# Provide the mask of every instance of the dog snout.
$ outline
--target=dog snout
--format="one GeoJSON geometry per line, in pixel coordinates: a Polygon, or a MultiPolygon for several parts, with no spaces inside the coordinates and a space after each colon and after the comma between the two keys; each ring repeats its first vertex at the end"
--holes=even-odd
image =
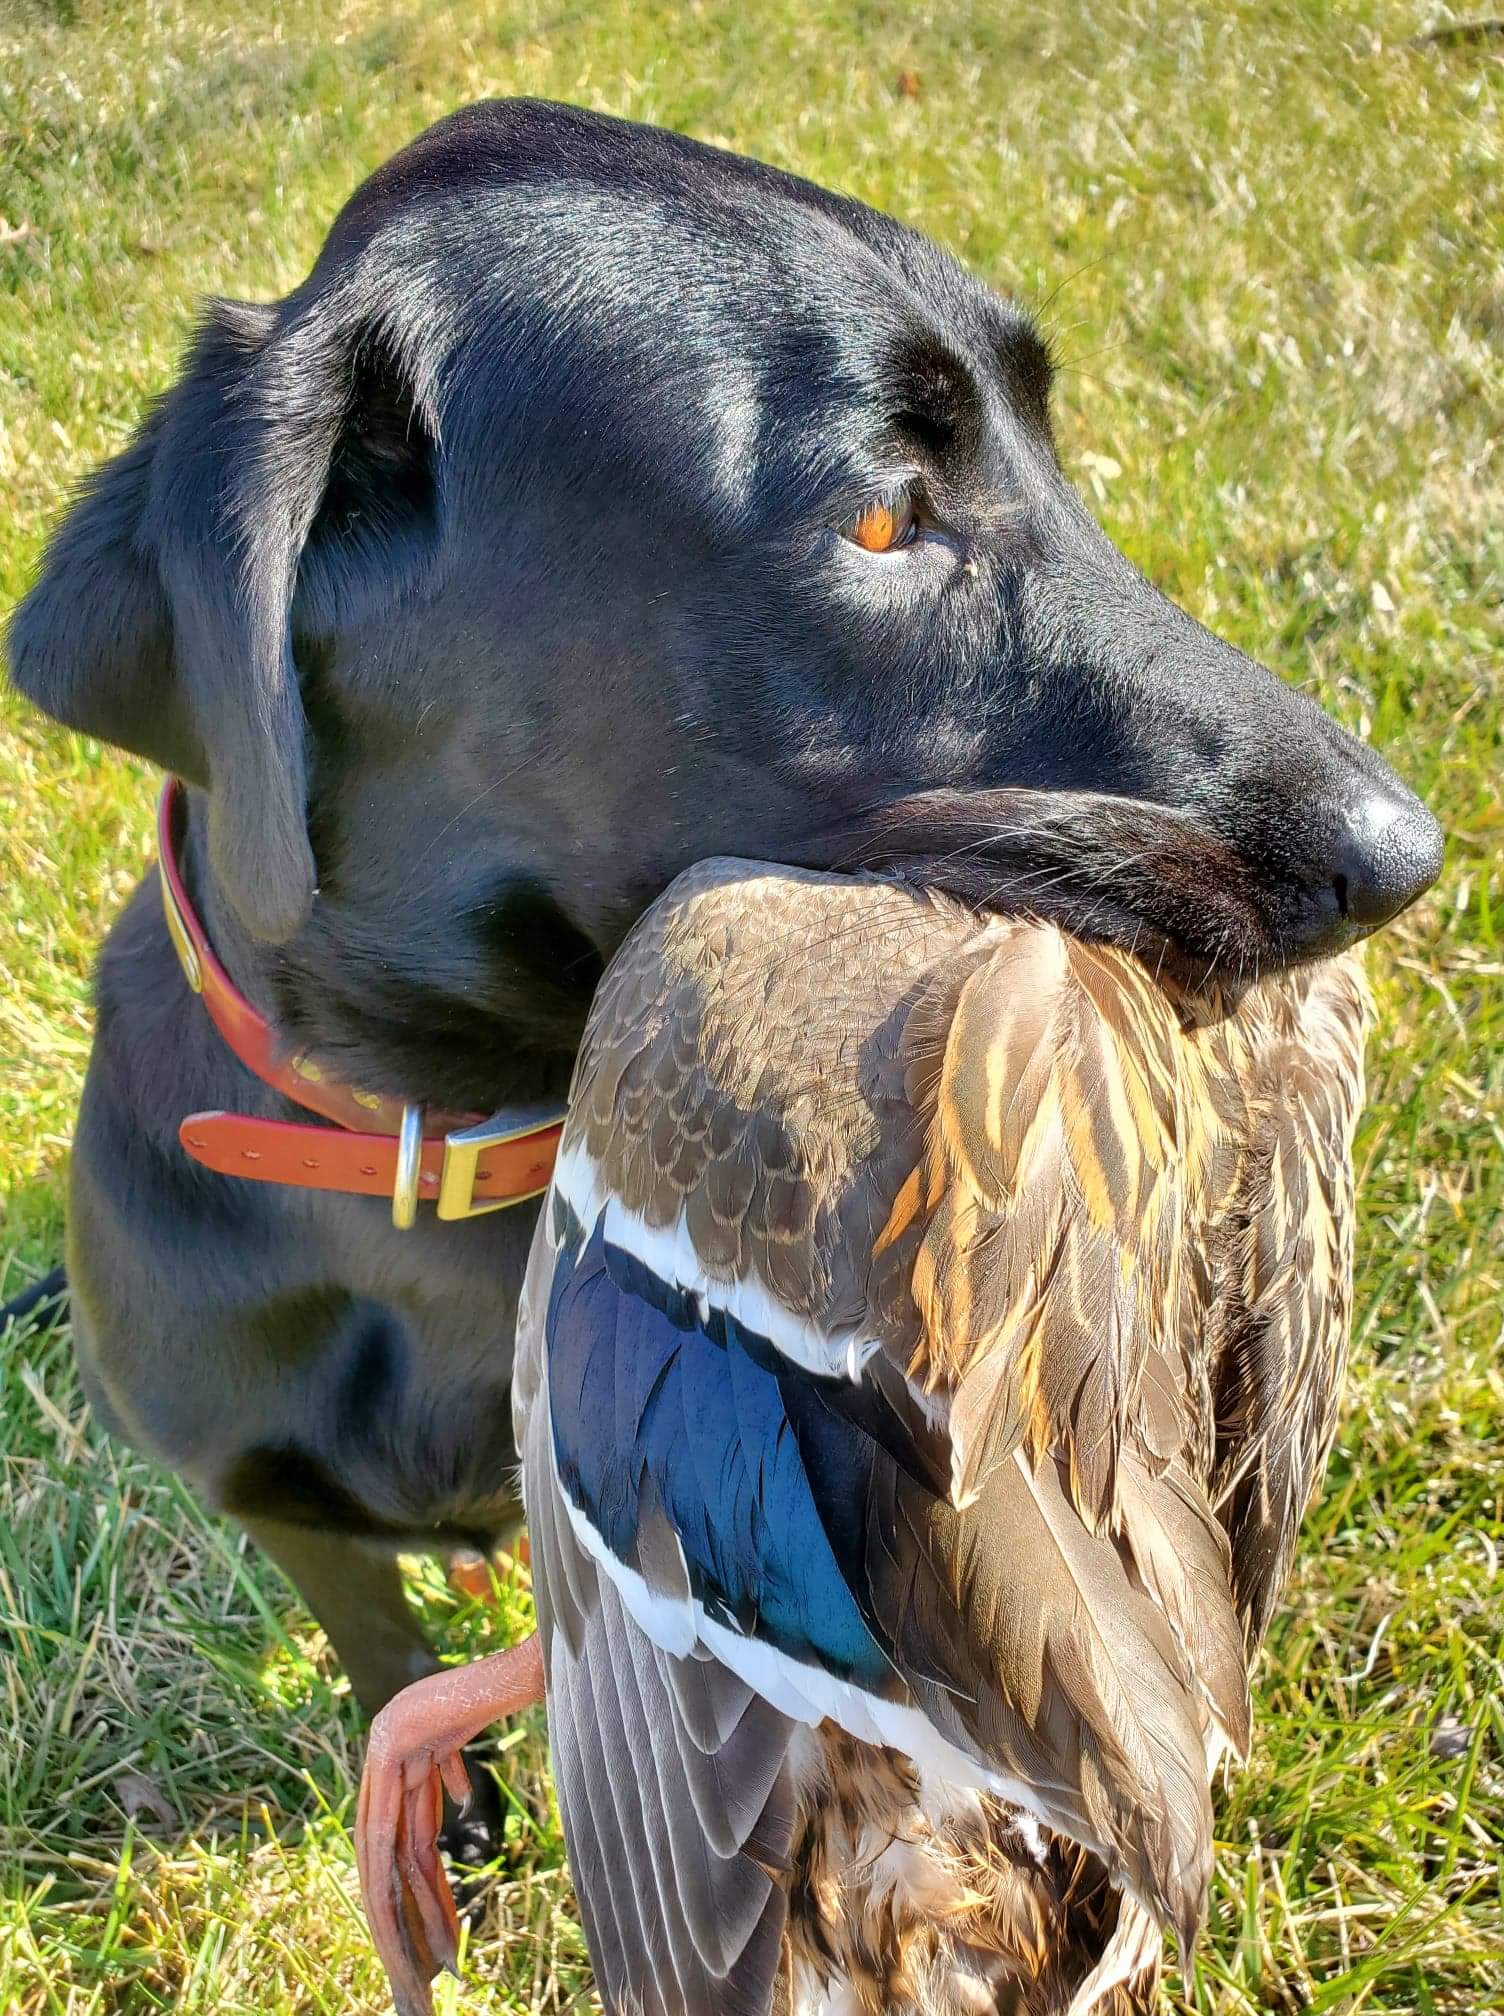
{"type": "Polygon", "coordinates": [[[1347,813],[1338,834],[1330,873],[1338,907],[1350,925],[1364,933],[1379,928],[1408,907],[1435,882],[1443,862],[1443,835],[1436,820],[1417,798],[1401,787],[1396,789],[1369,788],[1347,813]]]}
{"type": "Polygon", "coordinates": [[[1314,797],[1288,811],[1300,900],[1286,922],[1287,951],[1297,959],[1319,957],[1345,948],[1391,921],[1423,894],[1441,873],[1444,844],[1441,828],[1426,807],[1395,777],[1379,781],[1364,776],[1339,797],[1314,797]]]}

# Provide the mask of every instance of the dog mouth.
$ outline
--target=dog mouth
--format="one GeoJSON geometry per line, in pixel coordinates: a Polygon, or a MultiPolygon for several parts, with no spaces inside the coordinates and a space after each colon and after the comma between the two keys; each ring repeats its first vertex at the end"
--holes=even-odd
{"type": "Polygon", "coordinates": [[[1137,956],[1151,972],[1190,990],[1241,988],[1264,976],[1342,949],[1366,934],[1343,915],[1329,883],[1308,889],[1259,868],[1225,838],[1189,813],[1159,803],[1095,793],[1017,789],[985,792],[931,791],[887,802],[857,815],[818,866],[881,873],[949,894],[979,912],[1045,918],[1083,939],[1111,943],[1137,956]]]}

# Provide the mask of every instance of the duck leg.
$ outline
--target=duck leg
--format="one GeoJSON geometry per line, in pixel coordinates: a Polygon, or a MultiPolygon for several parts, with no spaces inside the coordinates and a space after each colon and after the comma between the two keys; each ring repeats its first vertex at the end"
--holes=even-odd
{"type": "Polygon", "coordinates": [[[494,1572],[500,1572],[504,1580],[509,1561],[525,1570],[530,1569],[530,1551],[527,1535],[522,1533],[507,1551],[491,1557],[469,1549],[459,1551],[450,1556],[447,1567],[447,1578],[451,1588],[476,1601],[488,1604],[495,1596],[494,1572]]]}
{"type": "Polygon", "coordinates": [[[536,1632],[519,1646],[467,1666],[442,1670],[406,1688],[383,1707],[373,1722],[362,1780],[355,1833],[359,1879],[372,1938],[390,1980],[399,2016],[433,2016],[429,1982],[442,1967],[456,1972],[459,1926],[452,1895],[436,1849],[445,1789],[461,1804],[471,1791],[460,1751],[489,1725],[540,1701],[545,1691],[541,1649],[536,1632]]]}

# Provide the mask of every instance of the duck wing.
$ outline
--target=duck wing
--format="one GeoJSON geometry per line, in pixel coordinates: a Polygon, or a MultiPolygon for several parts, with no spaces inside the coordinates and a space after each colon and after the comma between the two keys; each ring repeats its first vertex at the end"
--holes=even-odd
{"type": "MultiPolygon", "coordinates": [[[[794,1727],[747,1684],[713,1660],[668,1654],[633,1619],[616,1587],[574,1533],[569,1503],[556,1484],[546,1330],[560,1249],[545,1216],[536,1237],[520,1309],[514,1400],[523,1465],[555,1784],[585,1931],[605,2008],[647,2016],[763,2016],[771,2001],[783,1945],[787,1898],[779,1879],[787,1863],[794,1804],[786,1758],[794,1727]]],[[[635,1563],[670,1601],[677,1595],[673,1547],[660,1517],[644,1514],[635,1563]]]]}
{"type": "Polygon", "coordinates": [[[1049,1824],[1092,1847],[1141,1904],[1188,1937],[1200,1916],[1210,1863],[1209,1763],[1226,1748],[1245,1755],[1250,1729],[1246,1660],[1232,1596],[1229,1545],[1206,1491],[1207,1401],[1196,1245],[1235,1159],[1242,1107],[1190,1042],[1175,1006],[1132,960],[1038,925],[999,925],[962,955],[914,1009],[904,1036],[911,1100],[926,1125],[924,1156],[896,1202],[891,1226],[924,1225],[908,1266],[922,1330],[909,1374],[945,1404],[953,1476],[946,1502],[923,1501],[900,1483],[969,1641],[991,1655],[964,1719],[989,1756],[1014,1758],[1017,1775],[1048,1792],[1049,1824]]]}
{"type": "Polygon", "coordinates": [[[1245,1087],[1248,1117],[1239,1172],[1230,1198],[1206,1241],[1210,1319],[1208,1341],[1216,1423],[1213,1492],[1232,1544],[1233,1585],[1251,1656],[1261,1642],[1287,1578],[1301,1519],[1320,1484],[1335,1434],[1346,1366],[1351,1310],[1355,1210],[1352,1144],[1364,1090],[1363,1050],[1372,1008],[1361,964],[1352,956],[1295,971],[1261,987],[1233,1019],[1211,1027],[1199,1038],[1210,1068],[1223,1083],[1245,1087]]]}

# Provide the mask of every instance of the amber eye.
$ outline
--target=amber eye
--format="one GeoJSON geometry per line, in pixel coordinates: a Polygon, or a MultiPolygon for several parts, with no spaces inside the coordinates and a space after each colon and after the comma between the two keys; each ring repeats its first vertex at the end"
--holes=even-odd
{"type": "Polygon", "coordinates": [[[871,552],[886,552],[907,544],[916,529],[913,508],[906,498],[894,500],[877,500],[867,505],[846,530],[845,536],[854,543],[871,552]]]}

